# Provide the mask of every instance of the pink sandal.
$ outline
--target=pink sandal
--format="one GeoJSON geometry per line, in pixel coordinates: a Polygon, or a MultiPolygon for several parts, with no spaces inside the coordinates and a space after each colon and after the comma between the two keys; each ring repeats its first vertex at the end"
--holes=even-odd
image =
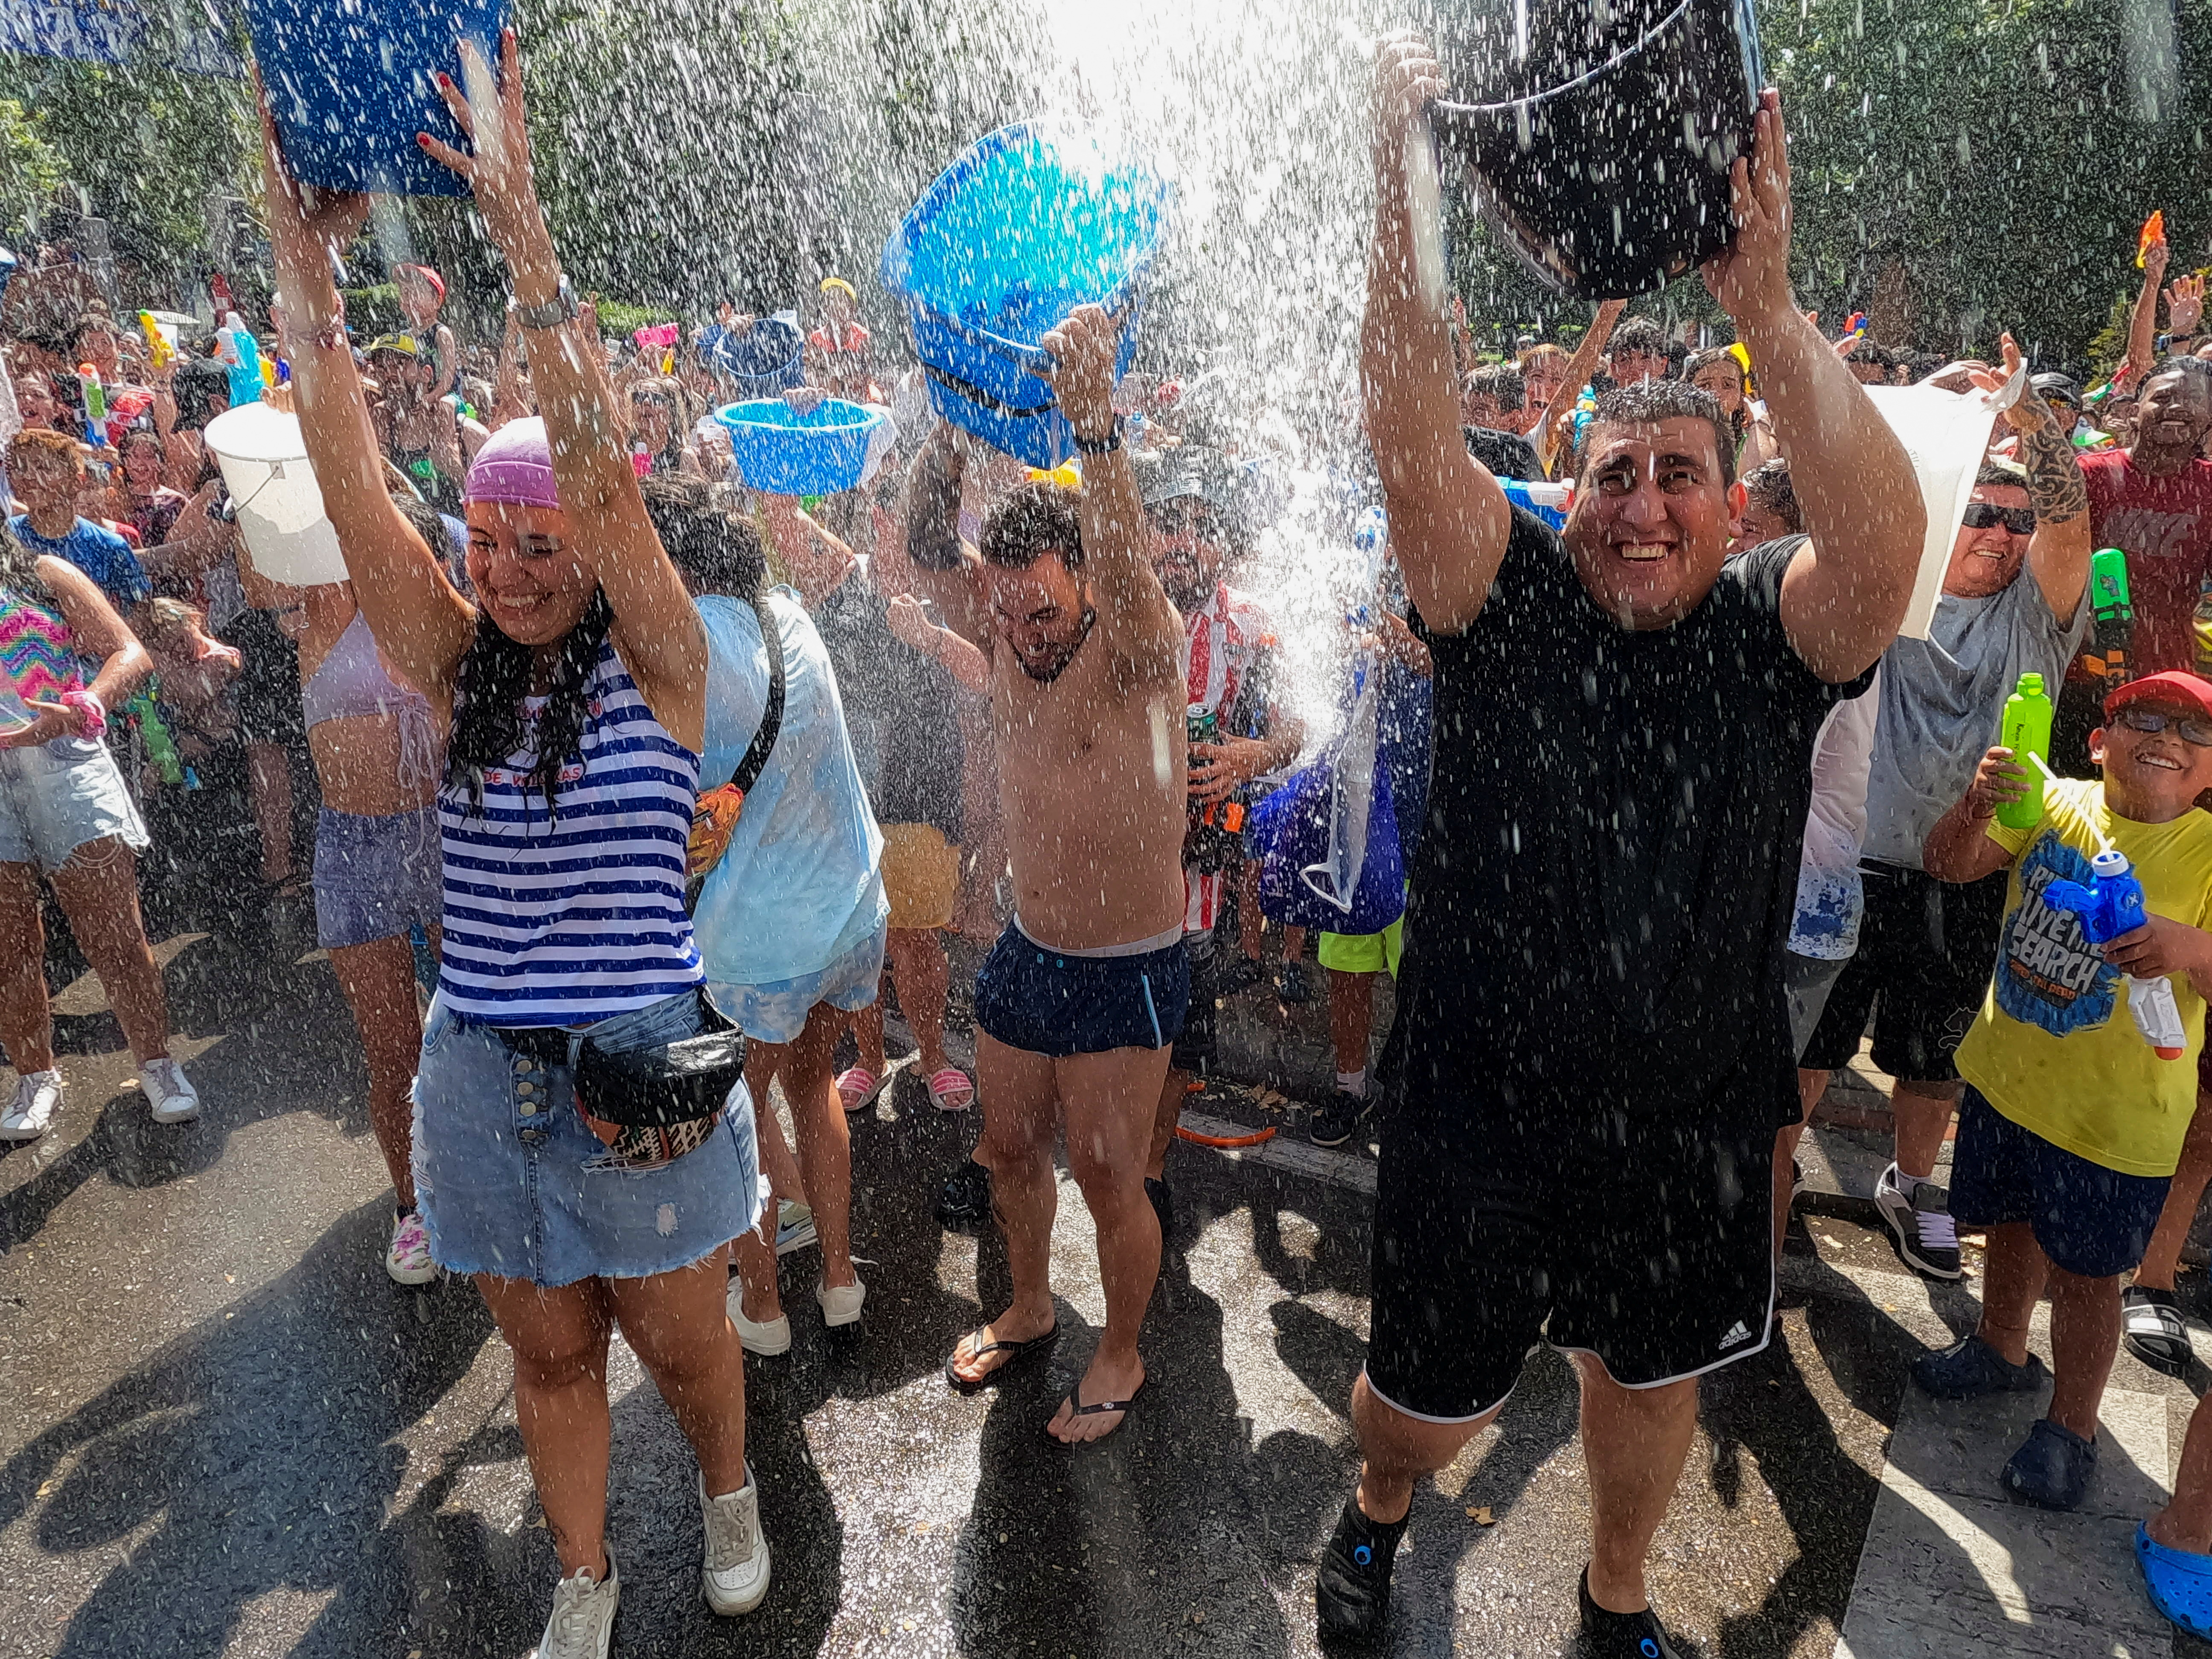
{"type": "Polygon", "coordinates": [[[975,1099],[975,1088],[968,1075],[954,1067],[947,1066],[933,1074],[928,1080],[928,1088],[933,1102],[939,1110],[948,1112],[966,1110],[975,1099]]]}
{"type": "Polygon", "coordinates": [[[840,1096],[843,1109],[848,1115],[860,1111],[873,1101],[881,1090],[884,1081],[865,1067],[856,1066],[842,1073],[836,1080],[836,1087],[840,1096]]]}

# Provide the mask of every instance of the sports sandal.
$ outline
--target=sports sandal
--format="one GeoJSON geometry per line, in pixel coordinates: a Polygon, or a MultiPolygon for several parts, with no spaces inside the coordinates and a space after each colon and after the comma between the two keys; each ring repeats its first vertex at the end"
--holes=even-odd
{"type": "Polygon", "coordinates": [[[2126,1350],[2141,1362],[2165,1374],[2179,1377],[2185,1374],[2194,1356],[2186,1326],[2173,1293],[2136,1285],[2124,1291],[2122,1300],[2124,1339],[2126,1350]]]}
{"type": "MultiPolygon", "coordinates": [[[[1115,1412],[1124,1413],[1124,1419],[1143,1391],[1147,1378],[1141,1380],[1127,1399],[1097,1402],[1087,1405],[1080,1402],[1080,1380],[1071,1389],[1067,1401],[1072,1407],[1071,1417],[1075,1418],[1115,1412]]],[[[1123,1425],[1117,1425],[1098,1438],[1109,1437],[1123,1425]]],[[[1048,1437],[1057,1439],[1050,1435],[1048,1426],[1048,1437]]],[[[1067,1444],[1091,1443],[1058,1443],[1067,1444]]]]}
{"type": "Polygon", "coordinates": [[[889,1079],[888,1067],[885,1076],[880,1079],[874,1073],[856,1065],[838,1076],[835,1085],[840,1097],[843,1109],[848,1115],[857,1113],[873,1102],[889,1079]]]}
{"type": "Polygon", "coordinates": [[[1058,1336],[1057,1321],[1045,1333],[1024,1340],[981,1341],[988,1327],[978,1327],[957,1344],[944,1369],[948,1385],[959,1394],[971,1394],[991,1383],[1031,1351],[1044,1351],[1058,1336]],[[976,1378],[961,1375],[955,1364],[963,1345],[969,1345],[970,1358],[978,1359],[994,1352],[1006,1351],[1014,1356],[976,1378]]]}
{"type": "Polygon", "coordinates": [[[964,1111],[973,1102],[975,1091],[973,1083],[964,1073],[955,1067],[946,1066],[932,1074],[927,1083],[933,1103],[942,1112],[964,1111]]]}
{"type": "Polygon", "coordinates": [[[2150,1537],[2145,1525],[2139,1522],[2134,1548],[2150,1600],[2160,1613],[2182,1628],[2201,1638],[2212,1638],[2212,1558],[2162,1546],[2150,1537]]]}

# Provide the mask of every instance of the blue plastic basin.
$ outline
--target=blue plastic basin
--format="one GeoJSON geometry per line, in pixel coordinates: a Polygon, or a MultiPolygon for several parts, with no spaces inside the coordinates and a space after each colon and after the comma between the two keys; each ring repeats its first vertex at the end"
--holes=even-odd
{"type": "Polygon", "coordinates": [[[700,356],[708,367],[730,381],[742,399],[765,398],[804,383],[804,337],[793,313],[781,313],[757,318],[751,329],[740,337],[717,325],[701,338],[700,356]]]}
{"type": "Polygon", "coordinates": [[[715,418],[730,433],[734,457],[748,487],[772,494],[794,495],[832,495],[856,488],[864,481],[871,446],[887,418],[883,411],[842,399],[826,398],[804,416],[781,398],[763,398],[727,405],[716,411],[715,418]]]}
{"type": "Polygon", "coordinates": [[[253,52],[265,84],[288,165],[296,179],[322,188],[416,195],[465,196],[466,182],[423,153],[415,137],[421,131],[456,146],[464,143],[430,77],[440,70],[460,81],[459,40],[474,39],[492,64],[498,63],[498,40],[509,10],[504,0],[247,0],[253,52]]]}
{"type": "Polygon", "coordinates": [[[1040,342],[1080,304],[1097,303],[1127,319],[1115,371],[1118,379],[1133,360],[1144,286],[1163,227],[1167,194],[1163,182],[1142,162],[1111,160],[1084,132],[1022,123],[982,138],[934,182],[887,240],[880,265],[884,286],[904,300],[933,406],[942,416],[1036,468],[1056,468],[1073,453],[1073,434],[1037,371],[1048,362],[1040,342]]]}

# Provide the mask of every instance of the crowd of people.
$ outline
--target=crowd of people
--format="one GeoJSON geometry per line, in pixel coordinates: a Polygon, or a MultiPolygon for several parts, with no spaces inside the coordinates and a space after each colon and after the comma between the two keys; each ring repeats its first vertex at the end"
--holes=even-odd
{"type": "MultiPolygon", "coordinates": [[[[1407,148],[1441,76],[1417,39],[1381,47],[1358,466],[1325,528],[1369,555],[1330,647],[1334,723],[1300,718],[1274,617],[1245,580],[1283,506],[1267,456],[1167,379],[1115,380],[1119,325],[1084,306],[1045,338],[1073,472],[1034,471],[931,412],[921,374],[874,341],[848,280],[822,281],[788,398],[843,397],[888,410],[898,442],[860,489],[808,501],[750,489],[712,409],[750,391],[744,343],[782,324],[731,307],[674,340],[609,341],[563,276],[533,187],[513,35],[483,106],[441,80],[463,132],[495,120],[517,142],[430,151],[465,180],[512,285],[497,348],[465,344],[434,269],[396,269],[404,329],[361,337],[333,276],[368,220],[368,198],[299,190],[268,137],[270,403],[297,416],[348,580],[295,587],[258,568],[204,431],[244,395],[223,331],[141,331],[94,299],[63,324],[19,301],[0,369],[0,1038],[16,1079],[0,1139],[37,1139],[64,1109],[47,1006],[46,891],[108,994],[157,1124],[196,1116],[139,901],[167,873],[305,902],[357,1028],[394,1209],[385,1267],[403,1285],[470,1275],[513,1352],[519,1425],[561,1566],[541,1659],[606,1655],[620,1580],[606,1535],[608,1341],[619,1327],[696,1450],[708,1602],[734,1616],[769,1594],[769,1527],[745,1455],[744,1370],[792,1348],[778,1261],[811,1250],[824,1325],[861,1320],[848,1126],[891,1082],[884,1001],[893,994],[932,1106],[981,1116],[972,1159],[942,1176],[941,1220],[1004,1231],[1012,1297],[946,1355],[947,1385],[967,1392],[1052,1349],[1056,1143],[1094,1223],[1106,1327],[1047,1431],[1076,1445],[1143,1410],[1142,1328],[1173,1206],[1165,1164],[1185,1100],[1212,1072],[1226,998],[1307,999],[1307,951],[1324,973],[1336,1087],[1304,1120],[1320,1146],[1378,1140],[1370,1343],[1350,1408],[1364,1462],[1317,1577],[1325,1630],[1378,1632],[1413,1490],[1493,1419],[1538,1341],[1570,1353],[1579,1376],[1592,1536],[1579,1613],[1594,1654],[1672,1654],[1644,1569],[1695,1429],[1698,1376],[1767,1347],[1799,1136],[1869,1030],[1896,1125],[1875,1204],[1912,1271],[1959,1279],[1962,1226],[1987,1240],[1981,1323],[1912,1375],[1946,1399],[2051,1388],[2051,1407],[1996,1478],[2021,1502],[2077,1506],[2097,1463],[2099,1404],[2118,1346],[2178,1375],[2191,1356],[2174,1279],[2212,1164],[2200,1079],[2212,950],[2212,339],[2197,349],[2203,289],[2150,246],[2124,364],[2094,390],[2021,362],[1938,360],[1821,330],[1791,295],[1784,135],[1771,94],[1734,177],[1735,239],[1703,272],[1736,342],[1705,349],[1609,301],[1573,348],[1531,338],[1497,362],[1422,293],[1407,148]],[[1901,634],[1929,523],[1913,463],[1863,386],[1932,384],[1998,411],[1926,624],[1901,634]],[[1351,799],[1375,896],[1315,910],[1300,801],[1351,799]],[[2046,765],[1999,742],[2008,698],[2039,683],[2055,705],[2046,765]],[[953,935],[989,948],[972,985],[973,1067],[948,1048],[953,935]],[[1397,979],[1396,1020],[1371,1079],[1376,979],[1397,979]],[[2030,1312],[2049,1292],[2052,1364],[2028,1352],[2030,1312]],[[2127,573],[2116,604],[2092,560],[2118,548],[2127,573]]],[[[2212,1567],[2212,1419],[2197,1413],[2175,1499],[2138,1540],[2154,1598],[2212,1567]]]]}

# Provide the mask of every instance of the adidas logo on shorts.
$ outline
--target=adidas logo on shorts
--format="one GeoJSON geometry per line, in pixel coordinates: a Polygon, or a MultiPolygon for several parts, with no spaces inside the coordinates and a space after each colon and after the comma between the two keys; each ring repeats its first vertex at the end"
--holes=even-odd
{"type": "Polygon", "coordinates": [[[1724,1350],[1741,1343],[1753,1340],[1753,1333],[1739,1319],[1720,1340],[1719,1346],[1724,1350]]]}

